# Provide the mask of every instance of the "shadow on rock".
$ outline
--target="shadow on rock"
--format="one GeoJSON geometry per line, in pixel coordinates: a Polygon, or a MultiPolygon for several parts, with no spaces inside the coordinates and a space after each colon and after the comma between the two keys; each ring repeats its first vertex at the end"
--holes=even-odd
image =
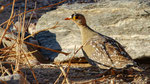
{"type": "Polygon", "coordinates": [[[150,64],[150,56],[143,56],[140,58],[135,59],[136,62],[140,64],[150,64]]]}
{"type": "MultiPolygon", "coordinates": [[[[41,32],[36,35],[35,36],[35,37],[38,41],[39,45],[44,47],[49,48],[60,51],[62,50],[61,46],[59,44],[56,39],[56,34],[52,33],[48,31],[43,31],[41,32]]],[[[45,56],[48,58],[49,58],[50,62],[53,62],[56,57],[57,57],[59,53],[58,53],[51,51],[43,49],[40,49],[40,52],[45,56]]]]}

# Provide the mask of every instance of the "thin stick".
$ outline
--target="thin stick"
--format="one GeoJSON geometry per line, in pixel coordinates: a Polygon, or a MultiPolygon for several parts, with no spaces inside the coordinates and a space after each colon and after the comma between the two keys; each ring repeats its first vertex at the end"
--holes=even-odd
{"type": "MultiPolygon", "coordinates": [[[[2,62],[0,62],[0,65],[1,73],[4,73],[4,71],[2,67],[3,67],[2,62]]],[[[2,76],[2,75],[1,74],[1,76],[2,76]]]]}
{"type": "Polygon", "coordinates": [[[25,40],[30,37],[36,35],[34,34],[38,34],[40,32],[45,31],[49,29],[54,29],[61,26],[57,26],[58,22],[57,21],[56,23],[53,27],[49,28],[43,29],[32,34],[27,36],[27,37],[24,38],[24,40],[25,40]]]}
{"type": "Polygon", "coordinates": [[[7,47],[0,49],[0,51],[4,51],[11,48],[12,47],[7,47]]]}
{"type": "Polygon", "coordinates": [[[13,4],[11,14],[9,19],[8,22],[7,26],[0,39],[0,46],[2,41],[2,40],[6,33],[9,28],[9,27],[11,24],[10,25],[11,20],[13,17],[14,10],[15,0],[13,0],[13,4]]]}
{"type": "MultiPolygon", "coordinates": [[[[66,80],[67,84],[70,84],[66,74],[64,70],[61,66],[59,66],[60,70],[61,70],[63,75],[64,75],[64,79],[66,80]]],[[[62,84],[64,84],[63,82],[62,84]]]]}
{"type": "Polygon", "coordinates": [[[12,75],[8,70],[8,68],[7,70],[4,66],[2,67],[9,76],[12,75]]]}
{"type": "Polygon", "coordinates": [[[83,46],[84,46],[91,40],[88,41],[83,44],[75,51],[73,56],[72,57],[69,61],[67,71],[67,77],[70,69],[71,63],[71,61],[75,55],[79,52],[79,50],[83,48],[83,46]]]}
{"type": "MultiPolygon", "coordinates": [[[[25,7],[24,11],[23,22],[22,30],[21,39],[21,43],[23,44],[25,33],[25,19],[26,13],[25,12],[26,12],[27,0],[25,0],[25,7]]],[[[21,45],[21,47],[22,47],[22,46],[21,45]]]]}
{"type": "Polygon", "coordinates": [[[57,83],[60,78],[63,74],[62,71],[61,73],[54,83],[55,84],[57,83]]]}
{"type": "MultiPolygon", "coordinates": [[[[33,16],[33,13],[32,13],[27,24],[29,25],[33,16]]],[[[34,9],[36,9],[37,3],[36,1],[35,4],[34,9]]],[[[34,12],[34,11],[33,10],[33,12],[34,12]]],[[[36,19],[37,19],[37,18],[36,17],[36,19]]]]}
{"type": "Polygon", "coordinates": [[[13,73],[14,71],[13,64],[11,64],[11,69],[13,73]]]}
{"type": "Polygon", "coordinates": [[[33,44],[28,42],[23,42],[26,44],[31,45],[35,47],[43,49],[48,50],[59,53],[66,55],[69,55],[71,53],[67,53],[59,51],[52,49],[41,46],[33,44]]]}
{"type": "MultiPolygon", "coordinates": [[[[70,60],[69,59],[67,70],[66,77],[68,77],[69,69],[70,71],[71,61],[75,55],[79,52],[79,50],[83,48],[83,46],[84,46],[91,40],[88,41],[83,44],[75,51],[74,50],[74,54],[70,60]]],[[[75,48],[76,48],[76,47],[75,46],[75,48]]],[[[64,80],[63,79],[63,81],[64,81],[64,80]]]]}
{"type": "MultiPolygon", "coordinates": [[[[6,7],[14,3],[12,2],[10,3],[2,6],[6,7]]],[[[15,0],[17,1],[19,0],[15,0]]]]}
{"type": "MultiPolygon", "coordinates": [[[[39,83],[37,79],[33,69],[32,68],[30,63],[26,54],[26,51],[23,49],[22,44],[20,47],[24,56],[25,56],[25,58],[27,61],[27,63],[32,73],[35,80],[36,80],[36,84],[40,84],[39,83]]],[[[24,13],[23,22],[23,29],[21,37],[21,44],[25,43],[24,42],[25,28],[24,30],[25,25],[24,27],[25,23],[25,16],[26,12],[27,0],[25,0],[25,9],[23,15],[24,13]]]]}
{"type": "MultiPolygon", "coordinates": [[[[15,48],[16,52],[16,56],[15,60],[16,58],[16,63],[14,73],[18,73],[19,69],[20,69],[20,65],[21,53],[21,48],[20,50],[21,46],[22,46],[20,40],[21,42],[20,34],[21,36],[22,24],[20,24],[18,30],[18,34],[16,42],[16,50],[15,48]]],[[[22,20],[21,15],[17,18],[19,18],[19,22],[22,23],[22,20]]]]}
{"type": "Polygon", "coordinates": [[[27,54],[26,56],[24,52],[26,51],[22,49],[25,56],[25,58],[27,61],[29,67],[32,73],[35,80],[36,80],[36,84],[40,84],[39,83],[34,72],[34,70],[33,70],[27,57],[27,54]]]}
{"type": "MultiPolygon", "coordinates": [[[[40,48],[51,51],[59,53],[66,55],[66,56],[70,54],[71,53],[67,53],[56,50],[49,48],[48,48],[41,46],[37,45],[27,42],[24,41],[25,44],[31,45],[35,47],[40,48]]],[[[16,40],[11,38],[5,37],[6,38],[11,40],[15,40],[14,41],[16,40]]]]}
{"type": "Polygon", "coordinates": [[[1,76],[2,78],[4,76],[6,72],[3,72],[1,76]]]}
{"type": "MultiPolygon", "coordinates": [[[[14,48],[15,44],[15,42],[9,49],[9,50],[4,52],[2,55],[7,54],[5,53],[9,53],[13,50],[11,49],[14,48]]],[[[1,59],[4,60],[6,58],[1,59]]]]}
{"type": "MultiPolygon", "coordinates": [[[[34,51],[33,51],[25,53],[26,56],[27,55],[29,55],[38,51],[36,50],[34,51]]],[[[9,54],[11,55],[7,55],[7,57],[12,57],[19,56],[15,54],[9,54]]],[[[4,58],[5,56],[6,55],[2,55],[2,57],[0,57],[1,58],[4,58]]],[[[18,54],[21,55],[25,55],[24,54],[18,54]]]]}

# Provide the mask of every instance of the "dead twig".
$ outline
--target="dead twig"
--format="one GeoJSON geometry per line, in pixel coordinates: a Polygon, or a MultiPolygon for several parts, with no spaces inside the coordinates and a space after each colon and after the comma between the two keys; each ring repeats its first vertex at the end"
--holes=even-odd
{"type": "MultiPolygon", "coordinates": [[[[27,42],[24,41],[25,44],[31,45],[35,47],[43,49],[48,50],[59,53],[66,55],[66,56],[70,54],[71,53],[67,53],[59,51],[52,49],[41,46],[37,45],[27,42]]],[[[16,41],[15,39],[6,37],[4,38],[16,41]]]]}
{"type": "Polygon", "coordinates": [[[34,34],[38,34],[40,32],[45,31],[50,29],[54,29],[61,26],[57,26],[58,22],[57,21],[56,23],[53,27],[49,28],[43,29],[32,34],[24,38],[24,40],[25,40],[30,37],[36,35],[34,34]]]}
{"type": "MultiPolygon", "coordinates": [[[[12,1],[11,3],[4,5],[3,4],[0,8],[0,14],[5,8],[6,7],[10,5],[14,3],[12,1]]],[[[19,0],[15,0],[17,1],[19,0]]],[[[1,2],[1,1],[0,0],[0,2],[1,2]]]]}
{"type": "Polygon", "coordinates": [[[57,84],[58,81],[63,74],[64,73],[61,73],[54,83],[55,84],[57,84]]]}
{"type": "Polygon", "coordinates": [[[8,68],[7,70],[4,66],[2,67],[9,76],[12,75],[8,70],[8,68]]]}
{"type": "MultiPolygon", "coordinates": [[[[74,57],[79,51],[79,50],[83,48],[83,46],[84,46],[91,40],[88,41],[83,44],[76,50],[76,46],[74,49],[74,54],[70,60],[69,60],[67,68],[66,77],[68,77],[69,69],[70,71],[71,61],[74,57]]],[[[64,83],[64,80],[63,81],[64,83]]]]}
{"type": "Polygon", "coordinates": [[[2,41],[2,40],[6,33],[9,28],[9,27],[11,24],[11,20],[13,17],[14,10],[15,0],[13,0],[13,2],[11,14],[9,19],[8,22],[7,26],[0,39],[0,46],[2,41]]]}
{"type": "Polygon", "coordinates": [[[32,73],[35,80],[36,80],[36,84],[39,84],[36,76],[34,70],[33,70],[27,57],[27,55],[25,55],[25,54],[24,51],[25,53],[24,49],[23,52],[25,56],[25,58],[27,61],[29,67],[32,73]]]}
{"type": "Polygon", "coordinates": [[[59,53],[66,55],[66,56],[70,54],[71,53],[67,53],[59,51],[52,49],[41,46],[33,44],[28,42],[23,42],[26,44],[31,45],[35,47],[43,49],[48,50],[59,53]]]}
{"type": "MultiPolygon", "coordinates": [[[[60,70],[61,70],[63,75],[64,75],[64,79],[65,79],[67,84],[70,84],[66,74],[64,70],[61,66],[59,66],[60,70]]],[[[64,84],[63,81],[62,84],[64,84]]]]}
{"type": "Polygon", "coordinates": [[[84,47],[82,46],[84,46],[90,41],[88,41],[86,42],[79,47],[74,53],[74,54],[71,59],[70,59],[68,63],[67,74],[68,75],[70,69],[71,63],[71,61],[73,58],[79,51],[80,50],[84,47]]]}

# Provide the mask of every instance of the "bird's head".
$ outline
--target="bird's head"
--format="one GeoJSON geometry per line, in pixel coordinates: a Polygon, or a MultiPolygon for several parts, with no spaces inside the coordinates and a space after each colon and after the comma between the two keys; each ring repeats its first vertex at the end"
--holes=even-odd
{"type": "Polygon", "coordinates": [[[77,24],[80,25],[86,25],[86,20],[84,16],[81,14],[76,13],[72,14],[69,18],[65,18],[65,20],[71,20],[77,24]]]}

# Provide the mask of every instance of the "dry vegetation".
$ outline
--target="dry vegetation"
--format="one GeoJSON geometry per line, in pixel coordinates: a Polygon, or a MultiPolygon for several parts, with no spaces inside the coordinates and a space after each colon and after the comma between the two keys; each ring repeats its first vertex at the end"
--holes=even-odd
{"type": "MultiPolygon", "coordinates": [[[[1,77],[9,75],[7,76],[9,76],[13,74],[19,74],[23,76],[25,80],[25,74],[21,71],[22,65],[25,65],[29,67],[32,73],[35,80],[36,80],[36,84],[38,84],[38,81],[35,74],[34,75],[34,70],[32,69],[32,65],[30,64],[30,60],[36,60],[34,56],[33,58],[31,54],[38,52],[35,48],[34,51],[32,51],[28,50],[27,45],[35,47],[40,48],[46,49],[51,51],[61,53],[67,55],[70,53],[67,53],[51,49],[47,48],[37,45],[27,42],[25,42],[25,40],[41,31],[39,31],[32,34],[26,37],[25,36],[25,31],[26,33],[25,26],[24,26],[26,21],[25,20],[26,13],[31,12],[42,9],[49,7],[52,7],[60,4],[61,3],[65,2],[66,0],[60,2],[55,4],[44,7],[38,8],[36,8],[32,10],[26,10],[27,0],[25,0],[25,7],[24,12],[17,15],[15,15],[14,10],[15,2],[18,0],[13,0],[13,2],[9,4],[1,6],[0,12],[2,12],[7,6],[12,5],[12,9],[10,17],[7,21],[3,22],[0,26],[3,26],[3,29],[1,29],[1,34],[0,41],[1,47],[0,51],[1,59],[1,77]],[[15,17],[19,17],[19,22],[22,23],[19,27],[17,33],[19,34],[16,36],[12,33],[14,32],[8,32],[10,25],[16,26],[15,25],[13,21],[15,17]],[[8,59],[11,60],[11,61],[8,61],[8,59]],[[14,62],[11,62],[12,60],[14,62]]],[[[66,78],[65,78],[67,83],[69,83],[66,76],[64,69],[60,66],[59,67],[63,74],[66,78]]],[[[55,26],[51,28],[47,28],[46,30],[51,29],[57,28],[58,27],[57,24],[55,26]]],[[[2,83],[6,83],[7,84],[6,82],[1,80],[2,83]]],[[[29,23],[27,24],[30,24],[30,21],[28,21],[29,23]]],[[[46,29],[42,30],[42,31],[46,31],[44,30],[46,29]]],[[[31,17],[32,19],[32,14],[31,17]]]]}
{"type": "MultiPolygon", "coordinates": [[[[30,61],[33,60],[37,60],[41,62],[43,62],[44,61],[39,59],[43,59],[43,57],[40,53],[37,48],[40,48],[63,54],[67,55],[66,56],[70,53],[67,53],[51,49],[47,48],[37,45],[27,42],[25,40],[37,33],[42,32],[40,31],[36,32],[26,37],[25,36],[25,22],[27,22],[25,19],[26,13],[40,10],[48,7],[52,7],[56,5],[58,5],[68,0],[64,0],[58,3],[44,7],[32,9],[33,10],[26,10],[27,0],[25,0],[25,7],[24,12],[17,15],[14,13],[14,9],[15,3],[17,0],[13,0],[13,2],[9,4],[2,6],[1,5],[0,12],[2,12],[8,5],[12,5],[12,9],[11,14],[9,19],[1,24],[0,23],[1,28],[3,25],[3,29],[0,29],[1,34],[0,35],[0,42],[1,46],[0,51],[0,62],[1,60],[0,67],[0,73],[1,77],[9,75],[8,76],[15,74],[20,74],[23,78],[25,81],[27,76],[26,76],[22,70],[24,67],[24,66],[29,69],[32,74],[35,81],[34,82],[29,80],[31,82],[36,84],[40,84],[38,80],[34,70],[33,71],[33,66],[30,61]],[[16,17],[20,18],[17,20],[22,23],[20,27],[16,29],[19,29],[17,33],[19,34],[16,36],[12,33],[14,32],[8,32],[9,29],[11,25],[15,26],[14,22],[14,18],[16,17]],[[34,53],[38,53],[40,55],[35,56],[34,53]],[[29,48],[34,48],[30,50],[29,48]],[[23,28],[23,30],[20,29],[23,28]],[[38,56],[40,57],[37,57],[38,56]]],[[[65,68],[63,67],[59,64],[52,66],[50,66],[58,69],[58,71],[61,71],[60,75],[55,77],[57,78],[54,80],[54,84],[60,83],[64,84],[65,83],[70,84],[71,81],[68,79],[74,79],[78,78],[82,79],[83,77],[83,76],[92,77],[89,75],[84,75],[87,73],[83,70],[89,71],[87,70],[94,70],[90,68],[81,69],[77,70],[72,69],[70,72],[71,60],[73,59],[70,59],[70,60],[65,68]],[[74,72],[75,71],[79,71],[79,74],[73,74],[74,72]],[[61,77],[63,76],[65,78],[61,79],[61,77]],[[63,81],[59,81],[60,79],[63,81]],[[79,75],[80,73],[82,76],[79,75]],[[71,73],[72,75],[70,75],[71,73]]],[[[135,77],[134,81],[141,79],[142,76],[138,75],[137,76],[137,73],[133,75],[126,75],[125,77],[121,75],[119,75],[116,77],[109,75],[96,79],[87,81],[85,82],[84,83],[95,83],[93,84],[102,83],[124,83],[122,82],[124,81],[119,79],[131,78],[135,77]]],[[[56,28],[60,26],[56,23],[52,28],[48,28],[41,31],[43,31],[56,28]]],[[[74,55],[71,57],[73,58],[76,54],[82,47],[83,45],[79,48],[78,49],[74,49],[74,55]]],[[[5,81],[0,80],[2,83],[7,84],[5,81]]],[[[29,25],[30,23],[31,18],[28,22],[29,25]]],[[[77,82],[79,83],[83,83],[84,82],[77,82]]],[[[31,17],[32,19],[32,14],[31,17]]],[[[50,81],[52,80],[47,80],[50,81]]],[[[47,62],[49,62],[48,60],[47,62]]],[[[50,70],[52,71],[54,70],[50,70]]],[[[54,72],[50,72],[52,73],[54,72]]],[[[96,74],[98,74],[97,72],[96,74]]],[[[53,76],[55,76],[54,74],[53,76]]],[[[25,83],[27,83],[26,81],[25,83]]],[[[74,83],[73,81],[72,83],[74,83]]],[[[43,84],[45,84],[44,82],[43,84]]],[[[40,83],[41,84],[41,81],[40,83]]]]}

